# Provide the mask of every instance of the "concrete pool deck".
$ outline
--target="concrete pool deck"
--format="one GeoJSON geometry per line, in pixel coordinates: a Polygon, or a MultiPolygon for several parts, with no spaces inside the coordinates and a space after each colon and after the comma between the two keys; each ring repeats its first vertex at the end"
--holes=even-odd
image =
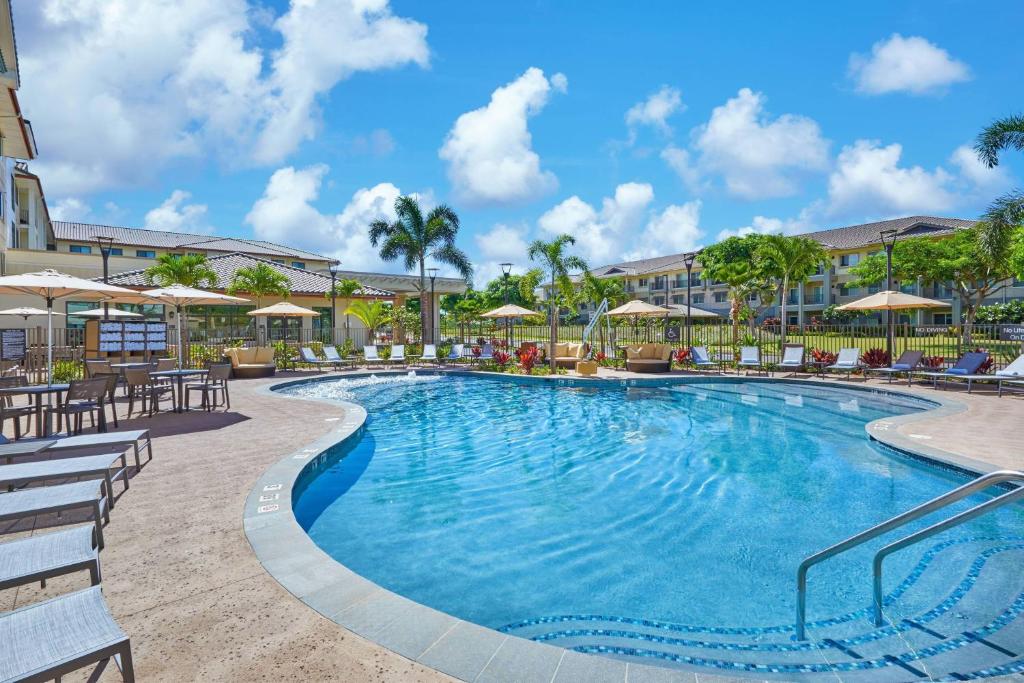
{"type": "MultiPolygon", "coordinates": [[[[308,460],[336,439],[337,430],[356,424],[358,411],[324,403],[290,400],[268,394],[264,388],[288,380],[285,374],[269,380],[232,382],[232,412],[165,414],[122,422],[121,428],[146,427],[153,431],[155,459],[132,480],[132,486],[113,511],[102,556],[104,593],[116,619],[131,637],[138,680],[281,680],[428,681],[453,679],[396,652],[403,652],[431,663],[430,656],[470,660],[456,673],[466,680],[511,680],[535,673],[534,679],[583,680],[657,680],[722,681],[714,675],[667,672],[559,650],[530,673],[518,651],[526,642],[462,623],[438,613],[414,635],[403,629],[411,606],[336,565],[334,580],[352,584],[354,594],[308,592],[310,577],[301,564],[290,566],[293,547],[274,544],[272,533],[262,534],[268,546],[263,565],[256,557],[243,530],[243,515],[262,505],[286,505],[286,497],[247,500],[251,493],[277,481],[257,486],[283,460],[306,451],[308,460]],[[294,596],[299,594],[338,614],[347,611],[353,627],[391,646],[387,649],[331,621],[294,596]],[[479,661],[459,642],[485,641],[499,637],[489,660],[479,661]],[[282,586],[263,567],[273,564],[291,578],[282,586]],[[430,642],[419,641],[424,631],[436,634],[430,642]],[[348,608],[334,602],[353,599],[348,608]]],[[[947,397],[964,405],[954,418],[925,416],[893,427],[900,436],[996,467],[1024,468],[1024,459],[1014,438],[1024,415],[1024,395],[995,396],[986,391],[967,395],[962,389],[940,392],[925,387],[897,388],[926,398],[947,397]]],[[[35,586],[0,592],[3,611],[87,584],[84,574],[51,580],[44,591],[35,586]]],[[[251,535],[276,524],[268,520],[248,522],[251,535]]],[[[615,372],[615,379],[651,377],[615,372]]],[[[101,680],[119,680],[115,670],[108,670],[101,680]]],[[[868,386],[889,386],[874,380],[868,386]]]]}

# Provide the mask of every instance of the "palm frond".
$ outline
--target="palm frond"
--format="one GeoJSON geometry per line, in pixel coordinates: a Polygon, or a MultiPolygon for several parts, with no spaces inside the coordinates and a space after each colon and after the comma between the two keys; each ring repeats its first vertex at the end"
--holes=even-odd
{"type": "Polygon", "coordinates": [[[439,262],[453,267],[460,275],[463,279],[467,281],[471,280],[473,273],[473,265],[467,254],[453,244],[447,244],[431,252],[431,258],[439,262]]]}
{"type": "Polygon", "coordinates": [[[390,223],[383,219],[377,219],[370,223],[368,235],[371,245],[376,247],[380,241],[397,232],[400,228],[400,223],[390,223]]]}
{"type": "Polygon", "coordinates": [[[983,253],[993,262],[1001,260],[1000,255],[1005,254],[1009,247],[1014,231],[1024,224],[1024,192],[1016,191],[1002,196],[995,200],[988,208],[982,217],[982,221],[977,227],[980,246],[983,253]]]}
{"type": "Polygon", "coordinates": [[[1018,115],[998,119],[985,128],[978,136],[974,148],[980,160],[990,168],[997,166],[999,162],[999,154],[1002,150],[1010,148],[1020,151],[1024,150],[1024,116],[1018,115]]]}

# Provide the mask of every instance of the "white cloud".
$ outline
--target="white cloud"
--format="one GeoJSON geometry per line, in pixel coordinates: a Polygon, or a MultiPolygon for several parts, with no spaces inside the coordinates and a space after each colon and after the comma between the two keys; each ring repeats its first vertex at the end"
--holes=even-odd
{"type": "Polygon", "coordinates": [[[1011,184],[1011,178],[1006,166],[1002,165],[994,168],[990,168],[979,160],[977,154],[970,145],[962,145],[953,152],[950,158],[950,162],[959,169],[959,176],[975,189],[991,194],[995,194],[1008,188],[1011,184]]]}
{"type": "Polygon", "coordinates": [[[154,177],[167,163],[181,159],[219,158],[229,165],[277,163],[316,133],[319,122],[318,98],[354,73],[415,64],[428,65],[427,26],[392,14],[386,0],[294,0],[287,12],[266,25],[261,6],[246,0],[84,0],[74,3],[58,0],[21,1],[17,8],[23,80],[21,99],[40,139],[41,158],[37,165],[53,194],[72,194],[138,184],[154,177]]]}
{"type": "Polygon", "coordinates": [[[597,265],[620,259],[624,241],[636,235],[654,198],[653,186],[645,183],[629,182],[618,186],[613,197],[603,199],[600,212],[577,196],[570,197],[543,214],[538,220],[539,229],[550,237],[565,233],[572,235],[576,240],[577,249],[589,264],[597,265]]]}
{"type": "Polygon", "coordinates": [[[207,204],[186,204],[187,200],[191,198],[191,193],[181,190],[174,190],[170,196],[159,206],[146,213],[144,223],[145,229],[203,234],[209,234],[213,232],[213,228],[207,223],[207,204]]]}
{"type": "Polygon", "coordinates": [[[360,135],[355,137],[352,142],[352,151],[358,154],[368,154],[379,157],[386,157],[394,151],[396,144],[389,131],[385,129],[376,129],[365,135],[360,135]]]}
{"type": "Polygon", "coordinates": [[[680,205],[670,205],[659,213],[653,213],[640,238],[635,241],[633,250],[626,252],[624,258],[630,260],[693,251],[701,246],[703,233],[699,226],[700,216],[702,205],[699,199],[680,205]]]}
{"type": "Polygon", "coordinates": [[[654,128],[664,135],[671,135],[672,130],[667,121],[668,117],[677,112],[685,109],[678,89],[665,85],[644,100],[634,105],[626,112],[625,120],[629,130],[631,143],[635,140],[638,127],[647,126],[654,128]]]}
{"type": "Polygon", "coordinates": [[[670,145],[661,151],[660,156],[679,177],[687,188],[694,192],[699,192],[706,188],[707,184],[700,171],[694,163],[690,153],[685,149],[670,145]]]}
{"type": "Polygon", "coordinates": [[[848,74],[855,81],[858,92],[874,95],[896,92],[905,92],[916,95],[940,92],[950,85],[970,79],[970,70],[966,64],[951,57],[947,51],[919,36],[904,37],[897,32],[887,39],[873,44],[870,56],[855,53],[850,56],[848,74]]]}
{"type": "Polygon", "coordinates": [[[829,213],[884,217],[920,213],[936,215],[949,210],[957,204],[958,199],[949,187],[955,178],[941,167],[929,172],[920,166],[900,167],[902,145],[895,143],[883,147],[875,140],[859,140],[841,150],[828,182],[829,213]]]}
{"type": "MultiPolygon", "coordinates": [[[[818,123],[807,117],[787,113],[771,120],[764,111],[765,96],[743,87],[736,96],[713,110],[709,122],[693,130],[693,146],[701,154],[696,165],[701,174],[716,173],[721,175],[730,193],[748,199],[788,196],[798,192],[798,178],[804,174],[823,171],[827,168],[829,142],[822,137],[818,123]]],[[[675,170],[692,168],[689,159],[681,156],[676,148],[670,148],[665,159],[675,170]]]]}
{"type": "Polygon", "coordinates": [[[520,274],[535,264],[530,264],[527,254],[527,227],[523,225],[513,225],[498,223],[486,232],[475,235],[474,240],[482,258],[474,263],[474,285],[479,288],[485,287],[486,283],[502,275],[500,263],[513,263],[513,274],[520,274]]]}
{"type": "Polygon", "coordinates": [[[549,80],[539,68],[531,67],[517,79],[495,90],[487,106],[459,115],[438,154],[448,165],[448,176],[459,199],[470,204],[498,204],[529,200],[552,191],[559,185],[554,174],[541,168],[540,157],[532,148],[532,138],[527,125],[529,117],[536,115],[544,108],[552,91],[565,92],[568,80],[561,74],[555,74],[549,80]]]}
{"type": "Polygon", "coordinates": [[[750,234],[783,234],[792,235],[810,231],[814,229],[813,220],[814,208],[804,209],[796,219],[782,219],[757,215],[752,220],[750,225],[735,229],[727,229],[720,231],[716,237],[717,242],[733,236],[741,237],[750,234]]]}
{"type": "Polygon", "coordinates": [[[91,208],[87,203],[80,199],[75,197],[66,197],[52,204],[48,207],[50,218],[55,221],[62,221],[83,222],[87,220],[91,214],[91,208]]]}

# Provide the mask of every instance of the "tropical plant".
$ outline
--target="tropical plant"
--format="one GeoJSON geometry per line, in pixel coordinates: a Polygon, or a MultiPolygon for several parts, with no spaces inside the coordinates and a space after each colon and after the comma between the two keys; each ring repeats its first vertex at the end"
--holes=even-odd
{"type": "Polygon", "coordinates": [[[493,358],[499,368],[504,368],[511,358],[511,354],[505,351],[498,350],[493,352],[493,358]]]}
{"type": "Polygon", "coordinates": [[[813,348],[809,350],[809,354],[816,363],[827,365],[834,365],[838,359],[838,354],[823,349],[813,348]]]}
{"type": "Polygon", "coordinates": [[[821,318],[825,321],[834,324],[847,324],[852,322],[862,314],[856,311],[840,310],[838,304],[831,304],[823,308],[821,318]]]}
{"type": "Polygon", "coordinates": [[[863,364],[870,368],[875,368],[888,367],[891,360],[891,356],[885,349],[879,348],[870,348],[861,355],[860,360],[863,364]]]}
{"type": "Polygon", "coordinates": [[[265,263],[258,263],[253,266],[239,268],[234,274],[231,282],[226,290],[228,294],[234,295],[242,293],[247,294],[255,299],[257,308],[262,308],[262,301],[265,296],[278,296],[286,298],[290,295],[289,281],[287,276],[265,263]]]}
{"type": "Polygon", "coordinates": [[[940,368],[944,363],[946,359],[942,356],[923,356],[920,363],[923,367],[933,368],[940,368]]]}
{"type": "Polygon", "coordinates": [[[522,349],[518,355],[520,366],[525,374],[530,375],[539,357],[539,349],[535,346],[529,346],[522,349]]]}
{"type": "Polygon", "coordinates": [[[295,366],[295,359],[298,355],[297,350],[290,346],[284,340],[273,342],[274,358],[275,364],[278,368],[287,369],[295,366]]]}
{"type": "Polygon", "coordinates": [[[194,288],[213,287],[217,286],[218,277],[209,265],[206,256],[201,254],[175,254],[167,253],[159,256],[155,264],[149,267],[144,271],[143,276],[147,283],[161,287],[167,287],[176,284],[194,288]]]}
{"type": "Polygon", "coordinates": [[[549,291],[548,308],[550,323],[549,358],[552,375],[556,372],[555,349],[557,338],[560,299],[557,290],[564,292],[574,291],[574,286],[570,277],[570,270],[587,271],[587,264],[580,256],[566,254],[567,247],[575,244],[575,238],[568,234],[561,234],[548,243],[538,239],[529,246],[528,253],[530,260],[540,263],[551,277],[551,287],[549,291]]]}
{"type": "Polygon", "coordinates": [[[351,315],[357,318],[367,329],[369,343],[373,343],[376,337],[377,330],[386,323],[389,315],[388,306],[378,301],[355,300],[351,302],[344,312],[347,315],[351,315]]]}
{"type": "Polygon", "coordinates": [[[532,268],[520,277],[518,285],[519,287],[519,296],[523,306],[532,310],[538,308],[538,302],[537,291],[543,279],[544,275],[543,271],[538,268],[532,268]]]}
{"type": "MultiPolygon", "coordinates": [[[[428,257],[435,262],[451,266],[468,282],[472,276],[473,268],[467,255],[455,245],[455,241],[460,225],[458,215],[447,205],[437,206],[424,216],[416,198],[411,196],[399,196],[395,202],[396,220],[392,222],[382,219],[375,220],[370,224],[369,236],[371,244],[375,247],[380,246],[380,258],[386,262],[401,261],[407,270],[419,269],[418,289],[422,298],[426,292],[426,261],[428,257]]],[[[427,306],[421,306],[421,329],[427,329],[427,306]]]]}
{"type": "Polygon", "coordinates": [[[1024,323],[1024,300],[1017,299],[1001,303],[979,306],[975,322],[983,324],[1017,324],[1024,323]]]}
{"type": "MultiPolygon", "coordinates": [[[[342,278],[334,283],[333,288],[325,292],[325,298],[332,299],[332,293],[335,298],[344,300],[349,299],[362,289],[361,283],[354,279],[342,278]]],[[[345,319],[346,339],[349,335],[349,319],[346,314],[345,319]]],[[[333,319],[335,313],[333,308],[331,312],[332,318],[331,325],[335,326],[333,319]]]]}
{"type": "MultiPolygon", "coordinates": [[[[996,261],[1009,249],[1015,230],[1024,224],[1024,191],[1015,189],[993,201],[984,214],[979,243],[980,248],[989,260],[996,261]]],[[[1024,150],[1024,116],[1018,115],[998,119],[981,131],[976,141],[975,150],[983,164],[992,169],[998,165],[1000,152],[1007,149],[1024,150]]]]}
{"type": "MultiPolygon", "coordinates": [[[[415,338],[419,337],[422,330],[420,326],[422,319],[420,315],[406,307],[396,305],[388,308],[385,317],[385,323],[391,325],[393,332],[400,330],[405,334],[410,334],[415,338]]],[[[396,338],[395,343],[401,343],[396,338]]]]}
{"type": "Polygon", "coordinates": [[[751,282],[765,279],[763,260],[757,259],[758,250],[766,236],[758,234],[752,234],[742,237],[732,237],[704,248],[698,253],[697,258],[702,267],[702,277],[727,284],[730,289],[732,336],[734,344],[739,336],[739,325],[745,293],[744,288],[751,282]]]}
{"type": "Polygon", "coordinates": [[[809,237],[776,235],[765,235],[755,254],[763,266],[765,275],[776,278],[779,282],[781,317],[784,324],[781,329],[780,347],[786,344],[787,302],[790,285],[799,285],[805,282],[827,258],[826,252],[820,243],[809,237]]]}
{"type": "Polygon", "coordinates": [[[57,360],[53,362],[52,377],[52,382],[59,384],[66,384],[83,377],[84,369],[84,363],[79,361],[67,360],[57,360]]]}

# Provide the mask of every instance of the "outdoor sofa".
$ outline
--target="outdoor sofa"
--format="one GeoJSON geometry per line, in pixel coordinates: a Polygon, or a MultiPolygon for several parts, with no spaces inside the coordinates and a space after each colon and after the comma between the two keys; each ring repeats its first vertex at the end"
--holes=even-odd
{"type": "Polygon", "coordinates": [[[270,347],[240,347],[226,349],[224,354],[231,362],[233,377],[241,379],[259,378],[273,376],[277,370],[274,358],[274,349],[270,347]]]}
{"type": "Polygon", "coordinates": [[[672,347],[668,344],[651,343],[635,346],[627,346],[625,350],[626,354],[626,371],[646,373],[655,373],[668,372],[671,368],[672,347]]]}
{"type": "Polygon", "coordinates": [[[588,344],[584,343],[556,343],[554,349],[555,362],[556,366],[565,368],[574,369],[577,362],[586,358],[590,349],[588,344]]]}

